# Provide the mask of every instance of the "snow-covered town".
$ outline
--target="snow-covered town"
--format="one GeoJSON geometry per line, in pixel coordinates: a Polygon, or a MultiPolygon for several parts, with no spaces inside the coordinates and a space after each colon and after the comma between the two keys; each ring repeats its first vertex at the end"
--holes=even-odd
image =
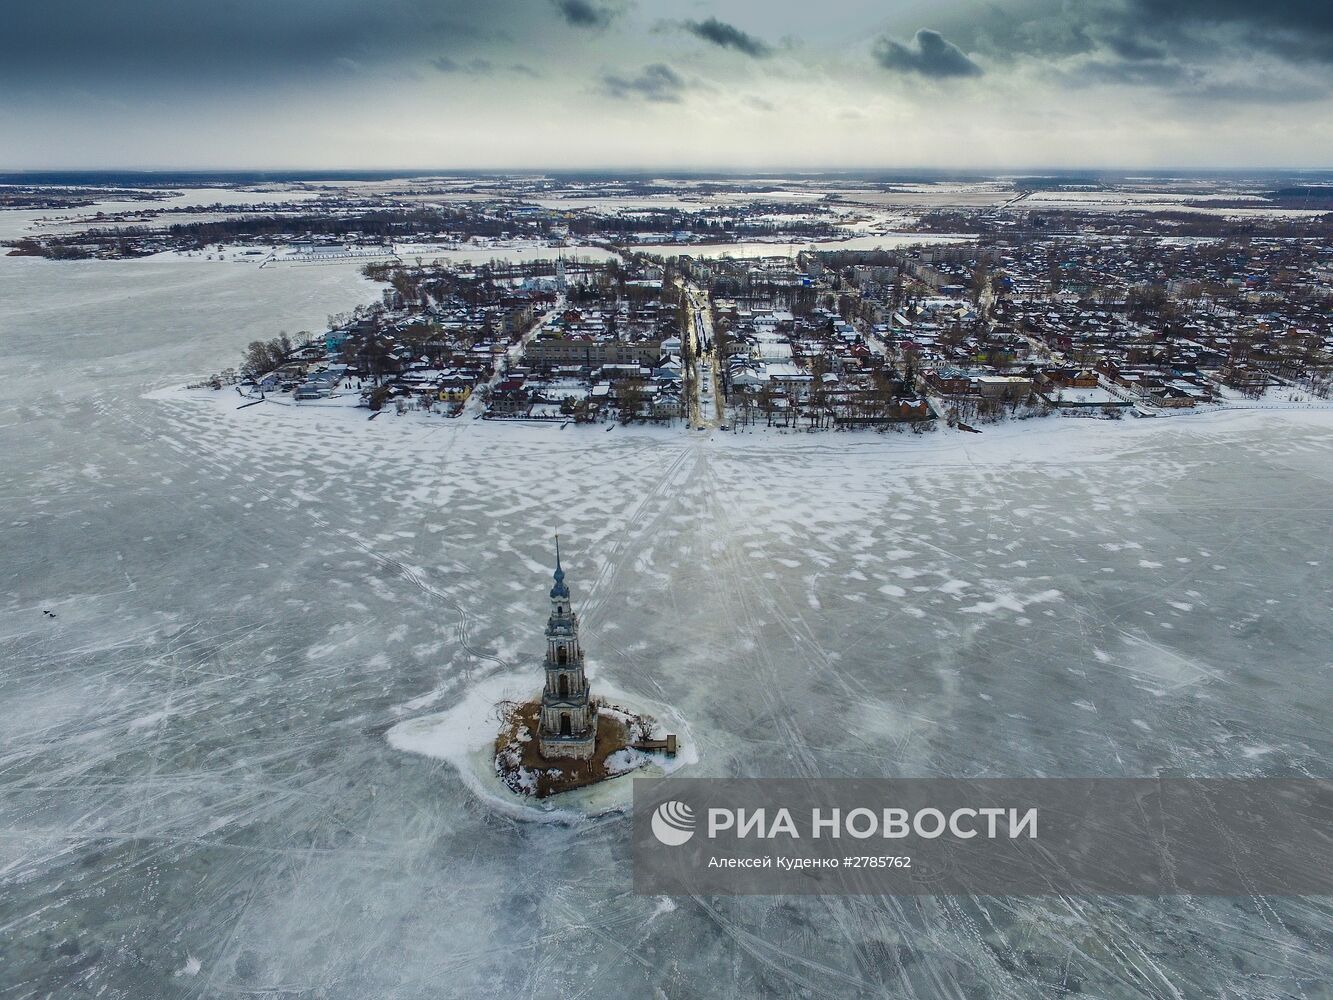
{"type": "Polygon", "coordinates": [[[387,284],[380,301],[357,309],[321,335],[252,344],[241,369],[217,376],[212,384],[236,383],[246,397],[450,416],[588,423],[650,421],[707,430],[893,428],[921,433],[941,419],[953,428],[1051,415],[1121,419],[1236,406],[1327,406],[1333,381],[1333,248],[1292,259],[1285,244],[1257,244],[1206,254],[1196,246],[1144,241],[1122,246],[1117,257],[1066,242],[1057,247],[963,245],[883,251],[800,252],[790,259],[661,257],[633,253],[601,262],[563,258],[475,266],[371,264],[366,275],[387,284]]]}

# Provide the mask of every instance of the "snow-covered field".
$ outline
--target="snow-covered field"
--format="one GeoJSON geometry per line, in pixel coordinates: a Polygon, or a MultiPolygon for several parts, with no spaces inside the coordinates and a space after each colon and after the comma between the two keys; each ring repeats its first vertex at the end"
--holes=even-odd
{"type": "Polygon", "coordinates": [[[782,240],[711,244],[657,244],[647,243],[636,246],[637,251],[666,257],[688,255],[704,258],[729,257],[738,259],[764,257],[792,257],[802,252],[852,250],[888,250],[917,245],[966,242],[975,238],[970,236],[882,232],[838,240],[808,240],[793,242],[782,240]]]}
{"type": "Polygon", "coordinates": [[[11,377],[0,399],[0,567],[0,996],[147,997],[804,996],[1019,997],[1314,997],[1327,988],[1333,907],[1319,899],[637,898],[631,890],[628,819],[612,815],[571,826],[523,824],[486,806],[447,764],[390,747],[388,730],[441,711],[493,679],[539,668],[553,533],[559,529],[594,683],[675,707],[698,747],[697,776],[1327,775],[1330,767],[1333,413],[1260,409],[1175,420],[1033,421],[970,435],[736,435],[506,424],[263,405],[237,410],[234,394],[161,391],[233,361],[249,338],[308,327],[375,294],[350,268],[207,268],[190,261],[56,263],[0,257],[0,334],[11,377]]]}

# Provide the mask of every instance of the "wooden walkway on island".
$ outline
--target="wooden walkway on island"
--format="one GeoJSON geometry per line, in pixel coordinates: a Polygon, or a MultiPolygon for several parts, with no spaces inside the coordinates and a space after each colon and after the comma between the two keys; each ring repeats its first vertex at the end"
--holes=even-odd
{"type": "Polygon", "coordinates": [[[641,740],[631,744],[633,749],[644,751],[664,750],[667,756],[674,757],[677,753],[677,738],[675,734],[669,734],[663,739],[653,739],[641,740]]]}

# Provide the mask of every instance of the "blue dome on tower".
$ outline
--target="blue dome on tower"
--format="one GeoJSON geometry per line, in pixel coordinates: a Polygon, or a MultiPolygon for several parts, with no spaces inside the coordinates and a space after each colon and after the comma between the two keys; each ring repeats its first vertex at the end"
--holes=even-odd
{"type": "Polygon", "coordinates": [[[550,592],[550,597],[553,599],[563,598],[568,599],[569,595],[569,589],[565,582],[565,574],[561,566],[559,551],[558,535],[556,541],[556,567],[554,573],[554,584],[550,592]]]}

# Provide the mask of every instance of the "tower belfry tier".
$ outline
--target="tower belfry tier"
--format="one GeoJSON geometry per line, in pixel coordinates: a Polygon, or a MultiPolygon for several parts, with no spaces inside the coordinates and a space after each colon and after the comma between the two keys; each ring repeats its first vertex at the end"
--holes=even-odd
{"type": "Polygon", "coordinates": [[[547,650],[545,661],[545,683],[542,695],[538,739],[542,757],[588,759],[593,756],[597,732],[597,707],[592,703],[584,668],[584,658],[578,634],[578,618],[571,608],[570,592],[560,560],[557,536],[556,564],[550,596],[551,611],[545,631],[547,650]]]}

